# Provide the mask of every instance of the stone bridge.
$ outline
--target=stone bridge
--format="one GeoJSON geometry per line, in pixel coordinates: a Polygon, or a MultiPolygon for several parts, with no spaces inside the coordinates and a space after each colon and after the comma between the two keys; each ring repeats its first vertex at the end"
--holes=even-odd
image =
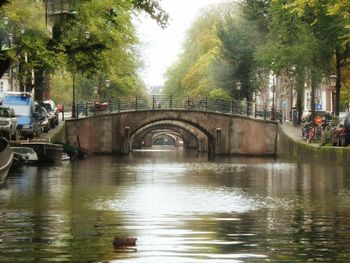
{"type": "Polygon", "coordinates": [[[158,131],[170,131],[183,139],[184,146],[191,147],[195,146],[199,151],[207,151],[210,156],[217,155],[276,155],[276,148],[278,127],[277,122],[237,115],[195,110],[169,109],[151,109],[144,110],[116,112],[101,114],[75,119],[70,119],[66,121],[66,139],[67,143],[79,146],[92,152],[97,154],[110,153],[127,154],[133,149],[142,147],[145,140],[150,133],[158,131]]]}

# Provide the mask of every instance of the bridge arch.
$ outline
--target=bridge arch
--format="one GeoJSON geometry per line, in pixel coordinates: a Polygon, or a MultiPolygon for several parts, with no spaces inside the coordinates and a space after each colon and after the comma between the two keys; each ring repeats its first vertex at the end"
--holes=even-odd
{"type": "Polygon", "coordinates": [[[170,146],[171,145],[173,145],[175,148],[176,141],[180,140],[179,139],[179,137],[177,137],[171,134],[172,133],[163,132],[159,132],[155,134],[152,134],[152,145],[156,145],[155,144],[158,140],[164,138],[162,139],[167,140],[171,142],[170,146]]]}
{"type": "Polygon", "coordinates": [[[180,141],[184,142],[183,141],[183,137],[179,133],[169,130],[158,130],[154,132],[156,133],[152,133],[152,144],[153,146],[155,142],[158,138],[165,137],[172,140],[174,143],[174,147],[180,146],[180,141]]]}
{"type": "Polygon", "coordinates": [[[202,131],[196,128],[185,123],[174,120],[169,121],[161,120],[162,121],[157,121],[148,124],[133,132],[130,136],[130,151],[134,148],[140,148],[141,142],[144,137],[153,131],[164,129],[168,129],[175,132],[179,133],[184,140],[185,147],[190,144],[189,140],[193,140],[197,146],[195,147],[200,151],[204,151],[213,152],[216,150],[208,148],[214,145],[210,145],[208,136],[202,131]],[[138,147],[135,147],[136,145],[137,143],[138,147]]]}
{"type": "Polygon", "coordinates": [[[256,155],[276,155],[278,123],[277,122],[254,119],[250,117],[233,115],[211,112],[192,111],[172,109],[159,109],[155,110],[138,110],[132,111],[114,112],[107,114],[97,114],[92,116],[75,119],[66,120],[66,142],[86,149],[93,153],[115,153],[126,154],[130,152],[130,144],[133,138],[147,127],[157,124],[165,123],[184,128],[194,134],[194,130],[200,131],[208,141],[208,150],[211,156],[225,154],[256,155]]]}

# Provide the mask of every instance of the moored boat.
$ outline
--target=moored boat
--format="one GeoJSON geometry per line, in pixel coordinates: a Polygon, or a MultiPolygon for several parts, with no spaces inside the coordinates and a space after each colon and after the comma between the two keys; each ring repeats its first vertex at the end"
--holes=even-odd
{"type": "Polygon", "coordinates": [[[0,183],[2,183],[4,181],[8,174],[9,170],[11,167],[13,160],[13,154],[10,148],[9,142],[4,138],[2,137],[0,137],[0,183]]]}
{"type": "Polygon", "coordinates": [[[36,153],[32,148],[28,147],[11,147],[12,152],[23,156],[25,160],[26,163],[34,163],[38,161],[38,157],[36,153]]]}
{"type": "Polygon", "coordinates": [[[24,156],[20,154],[13,152],[13,161],[11,166],[10,171],[15,170],[20,167],[26,163],[26,160],[24,156]]]}
{"type": "Polygon", "coordinates": [[[46,142],[37,141],[29,141],[31,142],[26,142],[21,144],[21,146],[28,147],[32,148],[36,153],[38,158],[38,162],[40,163],[51,164],[55,163],[56,164],[61,163],[62,160],[63,146],[59,144],[55,144],[46,142]]]}

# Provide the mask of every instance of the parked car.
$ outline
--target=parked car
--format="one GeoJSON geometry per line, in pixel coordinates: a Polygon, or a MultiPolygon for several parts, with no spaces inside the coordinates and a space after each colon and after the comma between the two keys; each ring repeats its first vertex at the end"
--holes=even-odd
{"type": "Polygon", "coordinates": [[[16,118],[14,109],[9,107],[0,107],[0,131],[1,135],[7,137],[10,141],[11,139],[18,140],[19,140],[21,136],[19,130],[17,126],[17,120],[16,118]]]}
{"type": "Polygon", "coordinates": [[[340,146],[345,147],[347,144],[347,138],[348,129],[346,128],[345,127],[344,123],[345,119],[342,119],[336,128],[333,129],[331,135],[331,141],[333,146],[340,146]]]}
{"type": "Polygon", "coordinates": [[[49,120],[49,115],[44,107],[42,107],[37,103],[35,103],[35,111],[38,117],[38,118],[40,125],[41,128],[43,132],[47,132],[51,129],[50,118],[49,120]]]}
{"type": "Polygon", "coordinates": [[[57,108],[55,104],[52,100],[46,100],[38,103],[45,108],[49,116],[50,127],[53,128],[57,125],[59,124],[59,113],[57,108]]]}
{"type": "Polygon", "coordinates": [[[17,120],[17,124],[22,136],[28,138],[32,138],[40,135],[42,131],[37,115],[34,111],[34,103],[31,94],[27,92],[5,92],[3,100],[3,106],[14,108],[17,120]]]}

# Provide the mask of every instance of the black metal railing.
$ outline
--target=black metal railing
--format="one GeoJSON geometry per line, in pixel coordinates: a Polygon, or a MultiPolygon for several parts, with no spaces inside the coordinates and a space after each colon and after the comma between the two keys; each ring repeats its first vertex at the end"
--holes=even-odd
{"type": "MultiPolygon", "coordinates": [[[[271,106],[264,105],[260,105],[254,102],[221,99],[215,99],[204,97],[181,97],[157,95],[152,96],[134,97],[128,97],[112,98],[107,102],[89,101],[91,102],[78,102],[76,105],[76,116],[81,117],[107,113],[129,111],[154,110],[177,110],[198,111],[222,113],[224,114],[248,116],[257,118],[281,120],[282,115],[278,108],[273,109],[271,106]]],[[[69,109],[69,105],[64,108],[69,109]]]]}

